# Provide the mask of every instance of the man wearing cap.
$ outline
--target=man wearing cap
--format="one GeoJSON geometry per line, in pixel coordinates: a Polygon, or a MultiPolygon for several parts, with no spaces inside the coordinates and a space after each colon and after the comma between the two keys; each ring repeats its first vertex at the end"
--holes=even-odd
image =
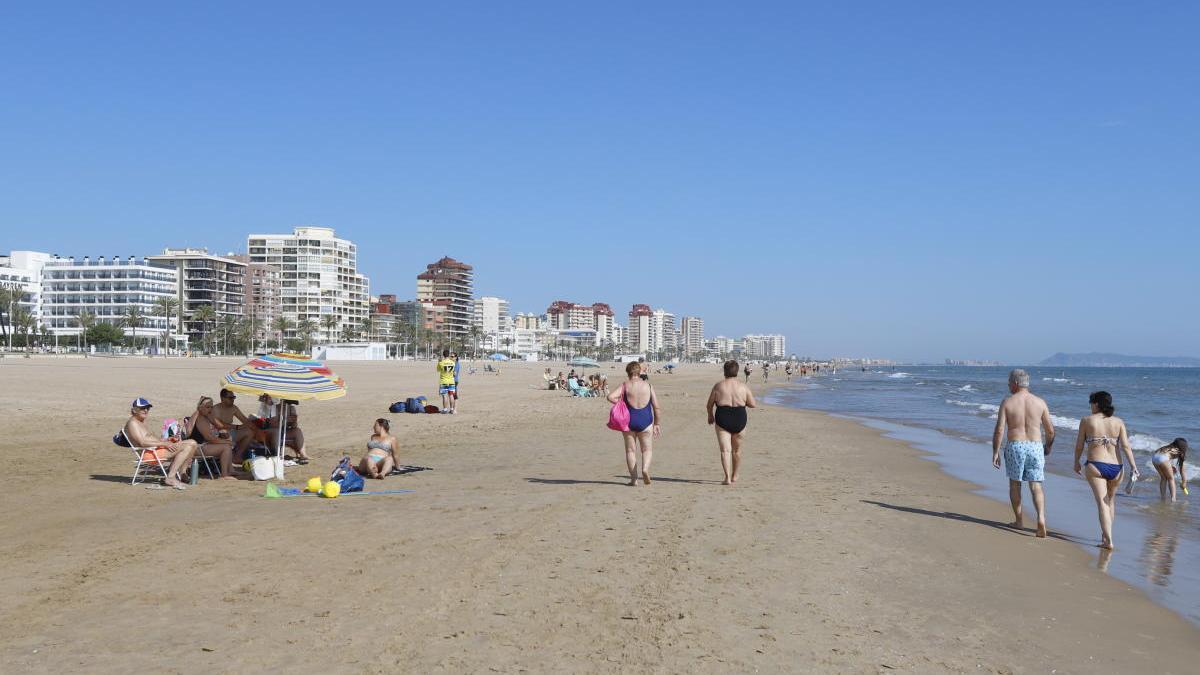
{"type": "Polygon", "coordinates": [[[152,404],[144,398],[137,398],[131,403],[130,418],[125,425],[124,429],[126,437],[135,447],[151,449],[160,459],[170,459],[170,467],[167,475],[163,481],[164,485],[184,491],[185,487],[179,477],[181,471],[190,464],[198,446],[194,440],[178,440],[174,439],[167,441],[158,438],[147,429],[146,422],[152,404]]]}

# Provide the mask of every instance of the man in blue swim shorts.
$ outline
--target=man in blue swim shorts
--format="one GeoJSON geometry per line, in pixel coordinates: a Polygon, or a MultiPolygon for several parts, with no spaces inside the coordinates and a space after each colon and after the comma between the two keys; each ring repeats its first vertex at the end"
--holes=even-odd
{"type": "Polygon", "coordinates": [[[1010,527],[1023,530],[1023,513],[1021,499],[1021,483],[1027,481],[1037,514],[1036,537],[1043,538],[1047,535],[1043,489],[1045,457],[1050,453],[1055,434],[1047,404],[1029,391],[1029,375],[1024,369],[1011,370],[1008,380],[1011,395],[1001,403],[993,437],[993,466],[999,470],[1001,463],[1000,453],[1002,441],[1007,437],[1007,442],[1004,446],[1004,463],[1009,482],[1010,501],[1015,515],[1010,527]]]}

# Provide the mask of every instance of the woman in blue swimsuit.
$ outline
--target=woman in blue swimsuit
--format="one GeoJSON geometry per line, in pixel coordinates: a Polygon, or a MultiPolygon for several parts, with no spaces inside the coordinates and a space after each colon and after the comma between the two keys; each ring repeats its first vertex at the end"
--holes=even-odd
{"type": "Polygon", "coordinates": [[[1101,529],[1101,548],[1113,550],[1112,528],[1115,517],[1115,500],[1123,470],[1118,451],[1123,449],[1135,481],[1139,474],[1129,442],[1126,427],[1121,418],[1114,416],[1115,411],[1112,398],[1108,392],[1100,391],[1091,394],[1089,398],[1091,414],[1080,421],[1074,456],[1074,471],[1086,478],[1093,492],[1098,510],[1101,529]],[[1079,460],[1086,447],[1087,453],[1086,470],[1079,460]]]}
{"type": "Polygon", "coordinates": [[[660,409],[652,387],[649,383],[641,378],[642,363],[632,362],[626,365],[627,381],[609,395],[608,400],[614,404],[623,399],[629,411],[629,431],[622,431],[625,450],[627,467],[630,475],[630,486],[637,485],[638,469],[637,450],[641,450],[641,477],[646,486],[651,484],[650,469],[653,439],[661,434],[660,423],[660,409]]]}

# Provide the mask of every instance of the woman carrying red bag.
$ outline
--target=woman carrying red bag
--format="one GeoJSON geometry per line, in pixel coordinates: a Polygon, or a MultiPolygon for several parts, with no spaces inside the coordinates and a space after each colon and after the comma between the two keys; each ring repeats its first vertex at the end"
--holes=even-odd
{"type": "Polygon", "coordinates": [[[641,478],[646,485],[651,485],[650,467],[652,456],[653,438],[661,435],[661,414],[657,399],[650,384],[640,378],[642,363],[632,362],[626,365],[628,380],[606,398],[614,405],[614,410],[610,417],[610,427],[622,431],[627,465],[630,477],[630,486],[637,485],[638,469],[638,449],[641,454],[641,478]],[[627,424],[622,428],[623,414],[615,408],[622,404],[627,410],[627,424]]]}

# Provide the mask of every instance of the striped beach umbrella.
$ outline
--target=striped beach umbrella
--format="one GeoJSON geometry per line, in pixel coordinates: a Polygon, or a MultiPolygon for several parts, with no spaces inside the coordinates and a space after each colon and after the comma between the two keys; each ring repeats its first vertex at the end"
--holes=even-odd
{"type": "Polygon", "coordinates": [[[336,375],[332,370],[321,361],[308,358],[302,355],[283,352],[278,352],[256,357],[247,363],[250,365],[258,366],[285,365],[303,366],[315,372],[326,376],[344,386],[344,380],[336,375]]]}
{"type": "Polygon", "coordinates": [[[255,365],[253,360],[222,377],[221,387],[235,392],[253,395],[267,394],[273,398],[283,400],[328,400],[346,395],[345,383],[339,378],[317,372],[306,366],[282,363],[255,365]]]}

